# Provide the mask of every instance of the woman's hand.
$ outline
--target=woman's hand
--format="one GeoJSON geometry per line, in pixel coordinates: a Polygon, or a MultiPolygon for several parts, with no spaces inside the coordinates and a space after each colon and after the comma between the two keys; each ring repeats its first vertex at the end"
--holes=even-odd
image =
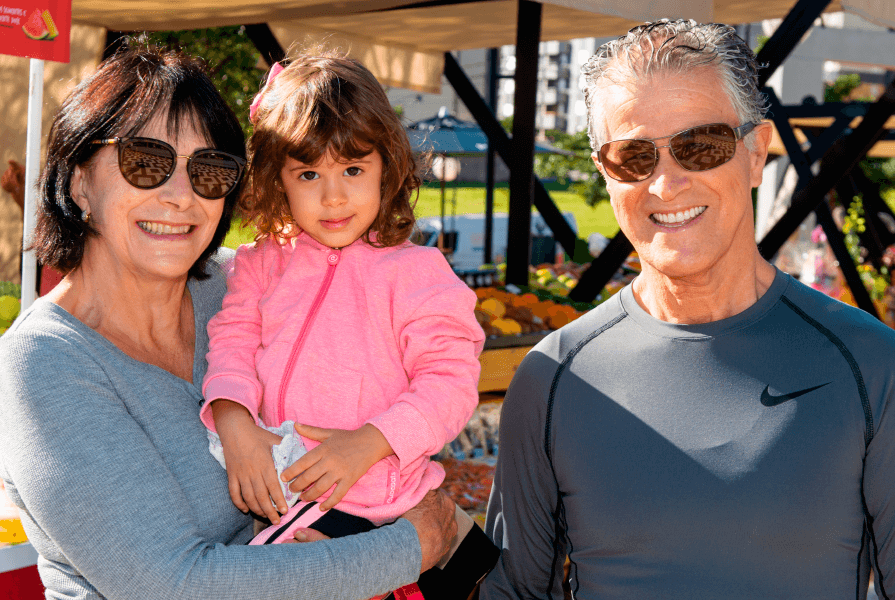
{"type": "Polygon", "coordinates": [[[288,506],[279,483],[271,452],[272,447],[280,443],[282,438],[256,425],[254,420],[245,407],[233,401],[218,399],[211,404],[216,428],[223,447],[230,495],[234,505],[242,511],[266,516],[274,525],[280,523],[280,513],[287,512],[288,506]]]}
{"type": "Polygon", "coordinates": [[[456,508],[454,503],[443,490],[439,489],[428,492],[416,506],[405,513],[403,517],[412,523],[417,530],[422,551],[422,562],[421,573],[433,568],[450,548],[452,542],[458,531],[455,515],[456,508]]]}
{"type": "MultiPolygon", "coordinates": [[[[458,531],[455,515],[456,507],[454,503],[443,490],[437,489],[427,493],[418,504],[403,515],[416,528],[422,551],[422,560],[421,573],[433,568],[450,549],[452,542],[458,531]]],[[[327,536],[311,528],[297,529],[294,538],[283,543],[310,542],[331,539],[327,536]]]]}
{"type": "Polygon", "coordinates": [[[321,510],[327,510],[335,506],[345,495],[353,484],[381,459],[393,454],[393,450],[384,436],[375,426],[367,424],[356,430],[327,429],[298,424],[294,427],[298,434],[321,443],[283,471],[282,476],[283,481],[291,481],[290,490],[300,492],[302,501],[313,501],[335,485],[333,492],[320,506],[321,510]]]}

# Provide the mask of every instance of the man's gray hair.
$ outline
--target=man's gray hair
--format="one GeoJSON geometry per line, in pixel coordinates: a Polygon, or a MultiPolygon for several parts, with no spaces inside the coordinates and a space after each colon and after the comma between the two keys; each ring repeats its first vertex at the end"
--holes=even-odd
{"type": "MultiPolygon", "coordinates": [[[[758,88],[758,65],[753,52],[731,26],[717,23],[702,24],[692,20],[662,20],[634,27],[626,35],[602,45],[582,68],[586,83],[584,93],[588,116],[588,134],[594,151],[608,140],[605,117],[597,105],[604,79],[611,83],[624,85],[661,74],[686,74],[693,69],[702,66],[716,65],[716,71],[740,122],[735,125],[760,121],[767,113],[767,101],[758,88]]],[[[746,137],[747,147],[752,147],[752,135],[746,137]]]]}

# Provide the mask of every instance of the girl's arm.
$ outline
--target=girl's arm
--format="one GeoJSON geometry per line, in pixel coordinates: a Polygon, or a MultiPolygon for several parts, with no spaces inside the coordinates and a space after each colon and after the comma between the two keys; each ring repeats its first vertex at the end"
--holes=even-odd
{"type": "Polygon", "coordinates": [[[269,270],[264,255],[274,249],[269,243],[258,246],[245,245],[238,249],[228,274],[227,289],[222,308],[208,323],[209,349],[207,354],[208,368],[203,384],[203,392],[206,402],[200,413],[203,423],[220,437],[226,463],[230,496],[235,506],[241,510],[265,516],[275,524],[279,523],[279,515],[288,509],[282,490],[277,481],[277,475],[270,450],[280,439],[257,425],[263,389],[255,370],[255,355],[261,345],[261,317],[258,303],[268,283],[269,270]]]}
{"type": "Polygon", "coordinates": [[[474,315],[476,294],[455,275],[439,251],[431,248],[412,248],[411,268],[404,269],[395,284],[394,313],[393,322],[402,354],[403,365],[410,382],[408,391],[395,398],[389,409],[367,421],[382,432],[402,465],[438,452],[464,428],[478,404],[479,355],[484,345],[484,334],[474,315]]]}
{"type": "Polygon", "coordinates": [[[228,479],[228,488],[232,502],[239,510],[265,516],[274,524],[280,524],[279,515],[287,512],[288,506],[281,487],[278,482],[276,469],[272,456],[272,448],[282,441],[281,437],[257,425],[254,418],[243,405],[229,400],[219,399],[211,403],[211,408],[223,451],[228,479]]]}
{"type": "MultiPolygon", "coordinates": [[[[163,598],[171,600],[312,599],[326,600],[367,598],[415,581],[421,569],[421,550],[416,528],[404,519],[369,533],[313,544],[280,544],[261,547],[229,546],[202,538],[199,524],[234,518],[228,501],[214,495],[213,490],[186,490],[171,469],[196,473],[184,486],[195,486],[209,480],[209,470],[219,468],[209,456],[200,452],[166,458],[144,429],[153,427],[201,437],[200,428],[175,421],[159,410],[142,411],[141,421],[131,414],[117,390],[122,378],[111,380],[105,365],[95,361],[79,341],[69,341],[56,332],[22,339],[5,333],[0,349],[0,472],[20,502],[27,532],[38,551],[49,561],[42,566],[45,573],[54,573],[86,598],[130,599],[163,598]],[[189,500],[198,496],[204,499],[199,505],[189,500]]],[[[175,403],[152,397],[152,389],[141,391],[150,407],[192,402],[196,399],[187,393],[175,403]]]]}
{"type": "Polygon", "coordinates": [[[210,430],[217,431],[210,406],[215,400],[226,399],[243,405],[257,422],[262,396],[262,386],[257,377],[255,366],[255,355],[261,345],[261,316],[258,303],[267,285],[267,273],[268,267],[265,263],[265,252],[270,243],[257,246],[245,245],[238,249],[227,277],[227,290],[221,310],[208,322],[209,350],[207,354],[208,368],[201,388],[206,401],[200,413],[201,420],[210,430]]]}
{"type": "Polygon", "coordinates": [[[356,430],[328,429],[296,424],[295,429],[300,435],[322,443],[307,453],[282,472],[282,481],[291,481],[290,490],[301,493],[301,500],[313,501],[335,485],[333,492],[320,506],[323,511],[333,508],[356,482],[378,461],[394,453],[385,436],[374,425],[366,424],[356,430]]]}

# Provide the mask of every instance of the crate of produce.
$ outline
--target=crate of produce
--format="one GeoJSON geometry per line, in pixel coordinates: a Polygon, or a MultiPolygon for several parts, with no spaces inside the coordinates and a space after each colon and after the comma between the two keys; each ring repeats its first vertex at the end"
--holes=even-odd
{"type": "Polygon", "coordinates": [[[18,315],[21,308],[21,285],[10,282],[0,281],[0,335],[6,331],[18,315]]]}

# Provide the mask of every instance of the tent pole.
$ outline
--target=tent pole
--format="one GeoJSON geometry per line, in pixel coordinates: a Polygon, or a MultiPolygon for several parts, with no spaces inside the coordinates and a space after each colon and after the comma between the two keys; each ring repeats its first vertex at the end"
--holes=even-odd
{"type": "MultiPolygon", "coordinates": [[[[512,169],[512,154],[510,138],[457,62],[449,52],[444,54],[445,61],[444,74],[473,117],[488,137],[489,143],[493,144],[498,155],[508,167],[512,169]]],[[[578,262],[585,262],[589,256],[587,242],[578,238],[538,178],[532,173],[531,175],[534,187],[534,205],[550,228],[557,242],[578,262]]]]}
{"type": "Polygon", "coordinates": [[[785,60],[799,43],[826,7],[830,4],[831,0],[799,0],[793,7],[773,34],[763,46],[756,56],[758,64],[766,65],[759,70],[759,78],[758,85],[759,89],[765,86],[770,77],[785,60]]]}
{"type": "Polygon", "coordinates": [[[26,165],[25,180],[25,200],[24,209],[21,299],[21,307],[23,311],[33,303],[37,296],[37,264],[34,251],[26,250],[30,242],[36,223],[37,181],[40,165],[39,161],[42,120],[44,65],[44,60],[30,59],[29,98],[27,120],[27,135],[25,161],[26,165]]]}
{"type": "MultiPolygon", "coordinates": [[[[495,146],[489,139],[487,148],[486,161],[486,185],[485,208],[484,251],[484,262],[490,265],[493,261],[493,223],[494,201],[495,171],[495,146]]],[[[496,115],[497,100],[498,62],[498,49],[492,48],[487,51],[488,71],[488,103],[492,113],[496,115]]]]}
{"type": "Polygon", "coordinates": [[[508,224],[506,284],[527,285],[529,276],[529,264],[531,257],[531,211],[534,191],[533,182],[537,78],[538,74],[538,52],[540,37],[542,7],[540,3],[524,0],[518,2],[513,130],[510,182],[510,195],[508,224]]]}
{"type": "Polygon", "coordinates": [[[267,64],[272,67],[274,63],[281,61],[286,57],[286,53],[273,33],[268,24],[264,23],[259,24],[245,25],[245,33],[249,38],[261,54],[267,64]]]}

